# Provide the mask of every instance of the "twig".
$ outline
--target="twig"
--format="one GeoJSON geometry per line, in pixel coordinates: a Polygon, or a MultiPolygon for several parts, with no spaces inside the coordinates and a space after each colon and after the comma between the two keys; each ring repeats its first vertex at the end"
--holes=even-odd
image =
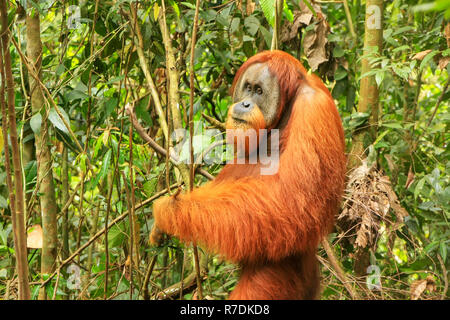
{"type": "MultiPolygon", "coordinates": [[[[148,143],[156,152],[163,156],[166,156],[166,150],[152,139],[146,132],[144,128],[140,125],[134,113],[128,105],[126,108],[126,112],[130,115],[130,119],[136,131],[144,141],[148,143]]],[[[198,166],[195,171],[211,181],[215,178],[210,173],[203,169],[198,166]]],[[[171,155],[170,160],[174,165],[178,164],[177,160],[171,155]]]]}
{"type": "Polygon", "coordinates": [[[53,300],[55,300],[56,295],[59,284],[60,274],[60,268],[57,273],[57,276],[55,285],[53,294],[52,299],[53,300]]]}
{"type": "MultiPolygon", "coordinates": [[[[28,69],[30,75],[34,78],[36,82],[47,96],[46,100],[50,103],[57,113],[67,130],[68,130],[69,134],[75,143],[82,154],[84,153],[84,149],[79,142],[71,128],[68,122],[53,99],[52,95],[47,88],[42,82],[34,67],[29,64],[26,58],[23,54],[18,44],[13,37],[11,39],[27,69],[28,69]]],[[[86,161],[90,169],[92,167],[90,161],[89,157],[86,157],[86,161]]]]}
{"type": "Polygon", "coordinates": [[[281,23],[282,14],[284,2],[284,0],[276,0],[274,4],[274,10],[275,14],[274,15],[275,19],[274,24],[272,41],[271,46],[271,50],[278,50],[279,48],[279,38],[281,23]]]}
{"type": "Polygon", "coordinates": [[[444,289],[441,296],[441,300],[442,300],[446,299],[447,295],[448,288],[449,286],[448,281],[447,270],[444,262],[440,255],[441,254],[437,254],[437,257],[441,266],[442,271],[443,273],[444,285],[444,289]]]}
{"type": "Polygon", "coordinates": [[[219,121],[214,118],[209,116],[204,113],[202,113],[202,117],[203,117],[212,125],[218,129],[222,131],[226,131],[226,125],[223,123],[219,121]]]}
{"type": "Polygon", "coordinates": [[[353,300],[359,300],[360,298],[356,292],[354,290],[347,279],[344,272],[341,267],[328,241],[328,239],[324,238],[323,242],[322,240],[322,245],[326,252],[328,256],[329,260],[331,264],[335,270],[338,278],[342,283],[346,289],[349,293],[353,300]]]}
{"type": "Polygon", "coordinates": [[[152,98],[154,102],[156,111],[157,111],[159,117],[159,121],[166,140],[168,140],[169,136],[168,127],[165,114],[160,101],[159,94],[150,72],[147,65],[143,49],[144,47],[144,43],[140,28],[138,24],[137,13],[136,8],[132,5],[130,5],[131,14],[128,15],[132,21],[131,28],[130,28],[137,41],[136,47],[140,64],[143,72],[150,87],[152,98]]]}
{"type": "Polygon", "coordinates": [[[352,20],[352,17],[349,8],[347,0],[343,0],[344,8],[344,9],[349,26],[350,32],[352,36],[354,39],[355,41],[357,38],[357,36],[355,32],[352,20]]]}
{"type": "MultiPolygon", "coordinates": [[[[99,231],[92,237],[83,245],[79,248],[69,257],[63,261],[61,263],[57,270],[48,277],[48,279],[41,283],[41,287],[47,284],[59,271],[63,267],[70,262],[91,244],[101,236],[114,225],[118,223],[128,216],[128,210],[116,218],[106,227],[99,231]]],[[[169,188],[166,188],[151,197],[140,203],[136,205],[135,210],[137,210],[142,207],[148,204],[167,193],[169,188]]],[[[177,188],[180,184],[174,184],[170,186],[170,190],[171,189],[177,188]]]]}
{"type": "Polygon", "coordinates": [[[145,277],[142,286],[143,296],[144,300],[149,300],[150,298],[148,287],[148,284],[150,280],[150,277],[153,271],[157,259],[157,255],[154,255],[145,275],[145,277]]]}
{"type": "MultiPolygon", "coordinates": [[[[197,281],[196,280],[197,276],[196,272],[191,272],[187,277],[182,280],[183,284],[181,285],[180,283],[176,283],[165,289],[163,291],[156,295],[155,299],[156,298],[159,300],[164,300],[173,299],[180,295],[181,294],[185,294],[194,290],[197,285],[197,281]],[[183,287],[183,291],[181,293],[181,287],[183,287]]],[[[204,277],[204,274],[200,275],[204,277]]],[[[203,274],[204,270],[202,270],[203,274]]]]}

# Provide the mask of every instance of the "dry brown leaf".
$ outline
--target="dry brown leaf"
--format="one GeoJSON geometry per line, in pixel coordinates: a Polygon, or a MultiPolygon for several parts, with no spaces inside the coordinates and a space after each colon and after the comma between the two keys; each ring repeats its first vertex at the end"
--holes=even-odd
{"type": "Polygon", "coordinates": [[[291,43],[291,46],[298,45],[298,37],[299,33],[303,39],[302,45],[310,67],[311,67],[312,71],[316,71],[320,68],[327,66],[327,70],[333,75],[335,70],[333,63],[336,64],[334,59],[332,57],[332,46],[328,41],[328,35],[330,32],[330,28],[325,16],[321,11],[320,5],[312,4],[317,14],[315,17],[308,7],[302,2],[299,3],[301,11],[294,11],[294,19],[292,23],[285,23],[283,26],[280,39],[284,43],[291,43]],[[310,30],[304,34],[301,34],[301,30],[311,25],[314,24],[312,30],[310,30]],[[333,66],[328,67],[329,63],[333,66]]]}
{"type": "Polygon", "coordinates": [[[427,290],[431,293],[435,291],[436,289],[436,284],[433,276],[432,275],[428,275],[426,279],[427,281],[427,285],[426,290],[427,290]]]}
{"type": "MultiPolygon", "coordinates": [[[[315,22],[317,22],[313,29],[307,32],[304,37],[303,43],[304,51],[308,59],[308,62],[312,70],[312,71],[316,71],[322,63],[328,62],[330,55],[328,41],[328,35],[330,32],[330,28],[325,16],[322,12],[320,6],[316,4],[312,4],[318,16],[312,20],[315,22]]],[[[311,10],[302,2],[300,2],[300,7],[303,13],[312,14],[311,10]]]]}
{"type": "Polygon", "coordinates": [[[254,12],[255,8],[255,3],[251,0],[247,0],[246,11],[247,15],[251,15],[254,12]]]}
{"type": "Polygon", "coordinates": [[[323,19],[322,22],[318,23],[313,30],[308,31],[304,39],[303,43],[308,62],[312,70],[312,71],[316,71],[322,63],[329,61],[329,56],[326,48],[328,41],[327,36],[329,32],[329,28],[328,23],[323,19]]]}
{"type": "Polygon", "coordinates": [[[415,176],[413,170],[412,172],[412,167],[410,166],[408,173],[407,179],[405,184],[405,188],[408,189],[414,181],[415,176]]]}
{"type": "Polygon", "coordinates": [[[444,36],[445,36],[447,43],[447,45],[450,49],[450,21],[446,26],[444,30],[444,36]]]}
{"type": "Polygon", "coordinates": [[[306,13],[297,11],[295,12],[294,13],[294,18],[292,24],[288,23],[284,23],[282,28],[281,37],[281,42],[288,42],[296,38],[299,32],[299,29],[303,28],[311,24],[312,23],[313,15],[312,13],[306,13]]]}
{"type": "Polygon", "coordinates": [[[237,0],[237,7],[241,12],[243,14],[242,4],[243,0],[239,0],[238,2],[237,0]]]}
{"type": "Polygon", "coordinates": [[[411,290],[411,299],[414,300],[418,300],[423,293],[427,290],[431,293],[435,291],[436,289],[436,284],[433,276],[432,275],[428,275],[426,279],[416,280],[412,282],[410,292],[411,290]]]}
{"type": "Polygon", "coordinates": [[[448,57],[443,57],[439,59],[439,61],[438,65],[440,69],[441,70],[445,69],[450,61],[450,56],[446,56],[448,57]]]}
{"type": "Polygon", "coordinates": [[[43,234],[42,227],[38,224],[36,224],[29,228],[27,232],[27,247],[37,249],[42,248],[43,240],[43,234]]]}
{"type": "Polygon", "coordinates": [[[338,218],[341,221],[346,224],[354,225],[356,229],[356,236],[355,243],[357,247],[373,247],[379,237],[381,222],[387,223],[395,229],[401,227],[404,217],[408,215],[405,209],[401,206],[397,196],[391,186],[389,177],[382,175],[380,171],[376,170],[375,166],[368,166],[365,159],[361,166],[354,169],[349,175],[346,190],[346,195],[342,210],[338,218]],[[396,217],[395,223],[389,214],[391,208],[396,217]]]}
{"type": "Polygon", "coordinates": [[[425,279],[421,280],[418,280],[414,281],[411,285],[411,300],[418,300],[419,298],[425,290],[427,286],[427,280],[425,279]]]}
{"type": "Polygon", "coordinates": [[[369,215],[368,214],[364,214],[362,218],[362,222],[361,222],[359,230],[357,232],[356,244],[360,247],[365,248],[368,244],[368,238],[370,235],[370,231],[372,227],[372,222],[369,215]]]}
{"type": "Polygon", "coordinates": [[[412,59],[414,60],[418,60],[420,61],[424,59],[426,55],[427,55],[433,50],[426,50],[421,52],[420,52],[414,55],[412,59]]]}

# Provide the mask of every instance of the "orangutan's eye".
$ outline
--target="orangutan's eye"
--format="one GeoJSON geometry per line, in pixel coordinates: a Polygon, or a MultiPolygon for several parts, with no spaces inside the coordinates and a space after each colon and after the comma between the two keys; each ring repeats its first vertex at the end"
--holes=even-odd
{"type": "Polygon", "coordinates": [[[246,83],[245,88],[248,92],[251,92],[252,89],[250,83],[246,83]]]}
{"type": "Polygon", "coordinates": [[[257,86],[256,91],[257,94],[260,95],[264,92],[263,91],[261,87],[259,86],[257,86]]]}

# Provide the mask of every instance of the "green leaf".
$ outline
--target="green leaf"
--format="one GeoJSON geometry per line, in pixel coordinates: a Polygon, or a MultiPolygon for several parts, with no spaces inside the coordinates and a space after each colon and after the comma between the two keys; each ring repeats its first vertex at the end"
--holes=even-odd
{"type": "Polygon", "coordinates": [[[343,67],[339,67],[336,71],[334,77],[335,80],[337,81],[341,80],[347,76],[347,69],[346,71],[343,67]]]}
{"type": "Polygon", "coordinates": [[[273,27],[274,26],[275,18],[275,8],[276,0],[260,0],[260,4],[264,15],[269,24],[273,27]]]}
{"type": "Polygon", "coordinates": [[[294,18],[293,12],[290,10],[286,2],[284,2],[284,6],[283,10],[285,14],[287,19],[288,19],[288,21],[292,23],[294,18]]]}
{"type": "Polygon", "coordinates": [[[27,189],[29,189],[28,186],[30,184],[34,184],[35,180],[37,177],[37,162],[36,160],[32,160],[27,163],[24,169],[25,177],[25,181],[27,185],[27,189]]]}
{"type": "Polygon", "coordinates": [[[444,261],[445,262],[446,262],[447,250],[447,246],[445,242],[443,241],[440,242],[440,247],[439,251],[441,256],[444,261]]]}
{"type": "Polygon", "coordinates": [[[429,253],[433,251],[438,248],[439,244],[439,242],[438,241],[434,241],[430,243],[424,248],[424,251],[427,253],[429,253]]]}
{"type": "Polygon", "coordinates": [[[41,16],[45,16],[45,14],[41,8],[35,1],[29,0],[29,1],[33,7],[37,9],[37,10],[41,16]]]}
{"type": "Polygon", "coordinates": [[[71,101],[79,99],[83,100],[87,98],[89,96],[82,91],[78,90],[73,90],[67,94],[67,98],[70,102],[71,101]]]}
{"type": "Polygon", "coordinates": [[[257,32],[260,26],[260,22],[259,21],[256,17],[252,16],[248,16],[244,21],[244,24],[250,34],[254,36],[257,32]]]}
{"type": "Polygon", "coordinates": [[[390,130],[387,130],[383,132],[379,135],[378,136],[374,142],[373,144],[376,149],[378,143],[381,141],[384,136],[390,132],[390,130]]]}
{"type": "Polygon", "coordinates": [[[381,71],[377,71],[375,75],[375,79],[378,87],[380,86],[384,78],[384,74],[385,75],[383,70],[379,70],[381,71]]]}
{"type": "Polygon", "coordinates": [[[357,113],[353,113],[350,118],[349,125],[351,128],[355,128],[362,125],[363,124],[368,120],[369,116],[369,114],[368,113],[356,112],[357,113]]]}
{"type": "Polygon", "coordinates": [[[342,57],[343,55],[344,57],[345,52],[340,46],[336,46],[333,50],[333,57],[338,58],[342,57]]]}
{"type": "Polygon", "coordinates": [[[95,145],[94,143],[93,158],[96,158],[103,145],[103,139],[105,135],[106,131],[104,131],[96,140],[95,145]]]}
{"type": "Polygon", "coordinates": [[[181,2],[181,4],[183,4],[185,6],[194,10],[196,9],[195,5],[187,2],[181,2]]]}
{"type": "Polygon", "coordinates": [[[426,181],[426,177],[422,177],[417,184],[414,190],[414,197],[416,200],[419,194],[423,188],[424,184],[426,181]]]}
{"type": "MultiPolygon", "coordinates": [[[[259,28],[263,36],[267,47],[270,48],[271,46],[272,37],[272,33],[267,30],[264,26],[260,26],[260,28],[259,28]]],[[[449,65],[450,67],[450,64],[449,65]]]]}
{"type": "Polygon", "coordinates": [[[217,22],[226,27],[228,27],[230,22],[231,8],[234,6],[228,6],[218,14],[217,13],[216,20],[217,22]]]}
{"type": "Polygon", "coordinates": [[[2,196],[0,194],[0,208],[6,209],[8,206],[7,200],[2,196]]]}
{"type": "Polygon", "coordinates": [[[403,45],[403,46],[398,47],[392,50],[393,53],[400,51],[406,50],[411,48],[407,45],[403,45]]]}
{"type": "Polygon", "coordinates": [[[89,182],[86,188],[88,190],[93,190],[104,177],[105,177],[109,167],[112,150],[110,148],[106,153],[103,159],[101,168],[95,179],[89,181],[89,182]]]}
{"type": "Polygon", "coordinates": [[[413,7],[413,11],[415,12],[424,11],[429,11],[435,9],[435,4],[434,2],[430,2],[428,3],[420,4],[413,7]]]}
{"type": "Polygon", "coordinates": [[[150,197],[154,192],[156,187],[157,181],[157,179],[152,179],[148,181],[146,181],[143,185],[144,191],[147,196],[150,197]]]}
{"type": "MultiPolygon", "coordinates": [[[[49,113],[49,117],[48,117],[51,123],[57,128],[67,134],[69,134],[69,130],[68,129],[59,115],[55,109],[56,108],[51,108],[50,112],[49,113]]],[[[65,120],[70,125],[70,121],[69,117],[65,111],[61,108],[59,108],[59,109],[65,120]]]]}
{"type": "Polygon", "coordinates": [[[419,230],[419,227],[416,221],[414,220],[409,216],[408,216],[404,218],[404,222],[407,227],[415,234],[417,234],[419,230]]]}
{"type": "Polygon", "coordinates": [[[414,27],[410,26],[404,26],[406,27],[402,27],[393,32],[392,36],[393,36],[403,33],[407,31],[411,31],[414,30],[414,27]]]}
{"type": "Polygon", "coordinates": [[[408,67],[404,67],[399,65],[393,65],[392,68],[395,73],[402,78],[406,80],[409,78],[410,74],[410,70],[408,67]]]}
{"type": "Polygon", "coordinates": [[[39,112],[35,114],[34,114],[30,120],[30,126],[32,130],[36,135],[40,133],[41,128],[42,124],[42,117],[40,113],[39,112]]]}
{"type": "Polygon", "coordinates": [[[404,129],[402,125],[403,124],[401,124],[397,122],[392,122],[394,123],[381,123],[381,127],[382,126],[390,128],[399,129],[404,129]]]}
{"type": "Polygon", "coordinates": [[[309,9],[313,14],[316,18],[317,16],[317,14],[315,10],[309,0],[302,0],[309,9]]]}
{"type": "Polygon", "coordinates": [[[116,248],[120,246],[123,242],[125,240],[126,230],[128,230],[128,223],[123,221],[117,224],[116,224],[109,229],[108,236],[108,247],[111,248],[116,248]]]}
{"type": "Polygon", "coordinates": [[[238,30],[240,23],[240,18],[233,18],[232,23],[231,21],[230,32],[232,33],[236,32],[238,30]]]}
{"type": "Polygon", "coordinates": [[[62,73],[66,71],[66,69],[64,65],[63,64],[59,64],[55,71],[56,75],[57,76],[59,77],[62,73]]]}
{"type": "Polygon", "coordinates": [[[170,4],[173,8],[177,15],[177,17],[180,17],[181,13],[180,15],[180,10],[176,1],[170,0],[169,2],[170,4]]]}
{"type": "Polygon", "coordinates": [[[76,159],[76,165],[78,165],[80,169],[84,172],[86,171],[86,163],[87,157],[86,153],[82,153],[78,155],[76,159]]]}
{"type": "Polygon", "coordinates": [[[106,153],[104,157],[102,162],[102,166],[99,175],[101,180],[102,179],[106,176],[106,174],[110,165],[110,162],[112,151],[110,148],[106,153]]]}
{"type": "Polygon", "coordinates": [[[420,70],[423,69],[434,56],[439,53],[439,51],[435,51],[435,50],[431,52],[425,56],[421,63],[419,68],[420,70]]]}

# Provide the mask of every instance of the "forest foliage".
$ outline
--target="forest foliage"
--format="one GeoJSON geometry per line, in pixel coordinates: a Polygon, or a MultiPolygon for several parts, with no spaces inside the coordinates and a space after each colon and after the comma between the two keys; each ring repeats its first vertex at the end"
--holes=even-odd
{"type": "MultiPolygon", "coordinates": [[[[152,200],[163,194],[168,186],[181,184],[184,174],[153,148],[134,128],[126,107],[131,105],[140,124],[151,139],[167,150],[166,131],[189,127],[191,43],[196,5],[196,1],[52,1],[7,1],[7,22],[13,41],[8,42],[14,85],[14,103],[25,195],[25,219],[28,249],[26,253],[32,299],[121,299],[166,298],[167,288],[177,288],[175,299],[197,297],[192,247],[172,238],[162,247],[150,247],[148,240],[152,225],[152,200]],[[27,32],[28,15],[40,17],[43,105],[37,110],[32,104],[33,84],[27,53],[31,39],[27,32]],[[43,216],[41,212],[45,172],[38,171],[45,165],[37,161],[42,146],[48,147],[53,186],[56,224],[54,243],[45,244],[47,234],[42,232],[43,216]],[[47,135],[48,141],[37,147],[34,138],[47,135]],[[44,256],[43,244],[53,248],[49,256],[44,256]],[[169,63],[177,70],[175,77],[166,69],[169,63]],[[183,279],[184,294],[178,293],[183,279]],[[49,270],[40,266],[47,261],[49,270]]],[[[448,299],[448,276],[450,248],[450,162],[449,141],[450,5],[444,0],[430,2],[411,0],[384,1],[383,20],[383,47],[363,53],[366,3],[360,0],[328,1],[284,1],[278,47],[298,58],[307,68],[322,78],[336,102],[344,125],[348,153],[352,151],[352,136],[361,129],[371,131],[364,141],[364,163],[355,170],[349,170],[347,187],[335,229],[328,239],[335,256],[351,285],[351,291],[346,287],[325,249],[319,248],[322,282],[321,299],[348,299],[357,297],[367,299],[448,299]],[[374,120],[372,113],[357,111],[361,78],[373,75],[379,89],[379,103],[374,120]],[[371,72],[361,75],[362,58],[370,60],[371,72]]],[[[196,133],[224,122],[231,101],[229,91],[235,72],[248,57],[271,48],[275,18],[273,7],[275,1],[200,1],[197,36],[194,51],[194,90],[193,113],[196,133]]],[[[0,131],[0,299],[17,299],[18,281],[5,151],[9,144],[4,131],[0,131]]],[[[200,248],[203,296],[223,300],[236,284],[240,268],[213,255],[206,255],[200,248]]],[[[198,136],[192,140],[197,157],[215,140],[198,136]]],[[[222,167],[219,163],[201,166],[214,177],[222,167]]],[[[196,174],[194,184],[198,186],[207,181],[206,175],[196,174]]],[[[6,119],[1,116],[0,126],[5,127],[6,119]]],[[[181,144],[174,136],[173,145],[181,144]]]]}

